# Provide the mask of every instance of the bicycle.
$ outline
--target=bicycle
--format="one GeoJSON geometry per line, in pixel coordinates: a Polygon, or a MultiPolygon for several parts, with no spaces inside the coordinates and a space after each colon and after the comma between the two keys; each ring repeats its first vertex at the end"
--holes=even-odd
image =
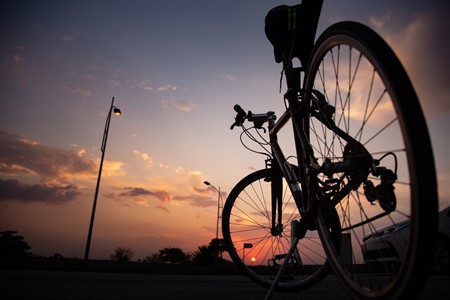
{"type": "Polygon", "coordinates": [[[389,299],[412,298],[418,295],[427,277],[433,253],[437,226],[437,187],[433,153],[426,123],[416,94],[406,72],[393,51],[379,35],[365,25],[350,21],[340,22],[330,26],[314,41],[323,0],[304,0],[297,6],[277,6],[266,15],[266,34],[274,48],[275,62],[284,64],[280,82],[280,93],[283,75],[288,88],[284,95],[285,111],[279,119],[272,111],[256,114],[235,105],[236,116],[231,128],[242,127],[241,142],[247,149],[266,156],[264,168],[250,174],[238,182],[227,197],[222,214],[222,230],[228,254],[241,271],[258,284],[270,289],[267,298],[275,291],[299,291],[319,283],[332,270],[348,293],[356,299],[389,299]],[[389,239],[391,230],[398,231],[400,238],[397,249],[389,239]],[[286,155],[289,144],[281,146],[281,137],[294,142],[295,150],[286,155]],[[287,138],[283,130],[290,122],[292,135],[287,138]],[[247,145],[249,141],[262,148],[256,150],[247,145]],[[252,124],[248,129],[244,125],[246,121],[252,124]],[[298,59],[301,65],[294,65],[298,59]]]}

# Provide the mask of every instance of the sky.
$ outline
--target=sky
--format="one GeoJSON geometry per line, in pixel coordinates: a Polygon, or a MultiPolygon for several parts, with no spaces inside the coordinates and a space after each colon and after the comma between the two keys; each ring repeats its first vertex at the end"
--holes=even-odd
{"type": "MultiPolygon", "coordinates": [[[[34,254],[48,256],[58,253],[65,257],[83,258],[85,249],[101,154],[102,137],[112,98],[123,115],[111,119],[92,236],[90,259],[108,259],[117,247],[127,247],[135,251],[134,259],[142,259],[166,247],[177,247],[190,254],[216,237],[219,189],[223,200],[236,183],[250,172],[264,167],[264,159],[241,146],[238,130],[229,130],[235,115],[233,106],[238,103],[246,110],[257,112],[275,111],[279,116],[283,111],[283,103],[279,88],[281,66],[274,61],[272,46],[264,35],[264,18],[270,9],[281,4],[294,5],[300,1],[238,0],[119,0],[41,1],[3,0],[0,6],[0,231],[13,230],[24,236],[34,254]],[[208,180],[214,187],[204,185],[208,180]]],[[[394,50],[403,64],[417,92],[430,131],[438,179],[440,208],[450,205],[450,161],[448,157],[450,121],[450,25],[450,3],[444,0],[413,1],[399,0],[325,0],[317,34],[332,24],[344,20],[358,21],[376,30],[394,50]]]]}

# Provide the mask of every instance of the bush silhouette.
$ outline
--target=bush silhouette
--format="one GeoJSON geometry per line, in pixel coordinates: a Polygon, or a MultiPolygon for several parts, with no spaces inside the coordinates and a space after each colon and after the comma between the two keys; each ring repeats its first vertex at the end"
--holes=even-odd
{"type": "Polygon", "coordinates": [[[31,252],[27,252],[32,248],[24,241],[24,237],[17,235],[17,231],[7,230],[9,231],[0,231],[0,259],[17,258],[23,258],[31,256],[31,252]]]}
{"type": "Polygon", "coordinates": [[[134,256],[134,252],[129,248],[123,247],[117,247],[114,252],[110,257],[113,261],[120,262],[127,262],[131,261],[132,257],[134,256]]]}

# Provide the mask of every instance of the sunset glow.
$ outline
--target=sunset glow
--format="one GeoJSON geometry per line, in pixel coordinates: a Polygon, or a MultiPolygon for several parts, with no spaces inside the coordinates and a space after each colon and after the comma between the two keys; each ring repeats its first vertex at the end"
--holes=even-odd
{"type": "MultiPolygon", "coordinates": [[[[1,4],[0,56],[0,231],[13,230],[24,236],[34,254],[48,256],[58,253],[65,257],[83,257],[100,163],[102,136],[112,96],[122,115],[111,117],[108,141],[102,173],[91,246],[91,259],[108,259],[116,247],[129,247],[135,252],[134,260],[142,259],[165,247],[178,247],[190,254],[215,238],[219,192],[204,181],[219,188],[223,201],[239,180],[250,172],[264,167],[264,157],[247,151],[239,142],[239,130],[229,131],[234,115],[233,106],[238,103],[246,110],[257,112],[275,111],[278,116],[282,114],[284,106],[279,90],[281,66],[274,61],[272,48],[264,33],[264,17],[272,7],[282,4],[296,4],[300,1],[158,1],[50,1],[6,1],[1,4]]],[[[448,158],[450,119],[450,68],[448,60],[448,1],[325,1],[318,32],[341,19],[358,21],[375,29],[397,53],[414,85],[427,120],[432,141],[438,178],[440,208],[450,205],[450,162],[448,158]]],[[[258,263],[267,258],[259,255],[262,247],[245,248],[246,263],[258,263]]],[[[385,113],[375,116],[384,122],[392,116],[393,107],[380,100],[385,113]]],[[[316,252],[317,236],[313,233],[304,242],[316,252]]],[[[359,121],[363,119],[365,107],[355,107],[359,121]]],[[[396,141],[373,141],[370,146],[376,149],[377,144],[396,141]]],[[[236,218],[236,223],[245,224],[246,218],[236,218]]]]}

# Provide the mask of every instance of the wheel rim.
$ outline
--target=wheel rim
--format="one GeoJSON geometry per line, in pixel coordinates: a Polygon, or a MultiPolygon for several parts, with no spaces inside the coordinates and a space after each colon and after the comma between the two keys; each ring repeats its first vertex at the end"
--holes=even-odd
{"type": "MultiPolygon", "coordinates": [[[[419,238],[421,242],[432,241],[420,232],[419,227],[433,229],[433,210],[435,205],[432,192],[429,208],[420,203],[418,192],[420,182],[416,164],[417,149],[412,146],[412,136],[403,137],[411,130],[411,119],[404,119],[405,106],[399,100],[399,86],[390,84],[394,77],[405,73],[390,74],[379,64],[380,60],[365,43],[365,39],[354,38],[352,34],[355,30],[337,26],[322,38],[312,60],[311,70],[314,74],[307,78],[306,90],[313,88],[320,91],[335,110],[332,118],[336,125],[363,145],[375,159],[383,158],[380,164],[397,171],[398,178],[395,184],[396,208],[387,214],[385,208],[391,204],[379,200],[372,202],[368,201],[364,193],[363,185],[348,194],[336,207],[340,217],[343,234],[349,240],[342,242],[341,254],[337,254],[328,236],[326,228],[321,229],[327,253],[331,256],[330,262],[347,290],[355,296],[362,298],[398,297],[403,292],[414,293],[414,288],[409,289],[413,275],[423,279],[423,275],[417,275],[418,251],[429,252],[430,246],[420,245],[419,238]],[[426,219],[425,214],[431,218],[430,227],[421,222],[426,219]],[[395,153],[396,160],[391,158],[382,156],[390,152],[395,153]]],[[[312,117],[309,123],[310,139],[320,166],[327,159],[334,161],[342,160],[347,142],[335,135],[312,117]]],[[[425,158],[433,166],[432,154],[425,152],[425,158]]],[[[369,177],[376,187],[381,181],[373,177],[369,177]]],[[[407,99],[418,102],[414,92],[411,88],[414,99],[407,99]]],[[[335,179],[344,174],[336,174],[335,179]]],[[[413,114],[417,113],[412,106],[413,114]]],[[[389,59],[380,61],[386,63],[389,59]]]]}
{"type": "MultiPolygon", "coordinates": [[[[270,191],[270,182],[265,181],[265,170],[260,170],[242,181],[229,195],[223,213],[223,234],[228,247],[228,252],[231,258],[244,273],[257,283],[267,287],[271,285],[279,268],[278,264],[283,263],[284,255],[289,251],[290,241],[291,221],[301,219],[291,194],[284,190],[283,219],[283,230],[281,234],[275,236],[271,234],[270,191]]],[[[306,237],[297,246],[302,265],[294,257],[277,288],[281,290],[296,290],[307,288],[321,280],[327,274],[328,266],[324,265],[326,258],[317,232],[309,232],[306,237]]]]}

